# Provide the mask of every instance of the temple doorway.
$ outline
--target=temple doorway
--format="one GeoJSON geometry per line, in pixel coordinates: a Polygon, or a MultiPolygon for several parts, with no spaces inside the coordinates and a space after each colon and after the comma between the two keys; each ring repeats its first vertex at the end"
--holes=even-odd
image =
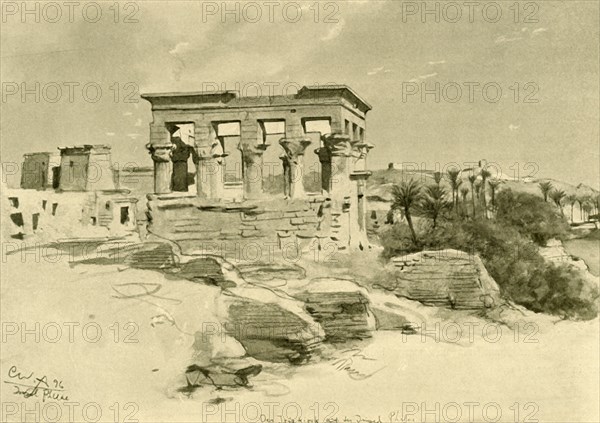
{"type": "Polygon", "coordinates": [[[188,192],[188,186],[194,184],[194,175],[189,173],[189,157],[195,154],[194,145],[194,123],[179,123],[175,124],[167,124],[167,128],[170,134],[170,140],[173,146],[172,155],[172,160],[173,166],[171,180],[171,189],[175,192],[188,192]]]}

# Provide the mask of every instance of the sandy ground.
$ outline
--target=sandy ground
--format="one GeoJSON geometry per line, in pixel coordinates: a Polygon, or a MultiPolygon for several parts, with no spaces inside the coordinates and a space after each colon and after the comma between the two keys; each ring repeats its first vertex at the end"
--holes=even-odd
{"type": "Polygon", "coordinates": [[[358,345],[356,350],[340,352],[341,361],[325,361],[294,368],[271,365],[253,381],[254,388],[217,391],[211,388],[201,389],[189,397],[172,390],[185,367],[192,362],[194,332],[201,330],[203,322],[214,321],[214,305],[220,292],[217,288],[167,278],[158,272],[142,270],[118,270],[117,266],[80,265],[72,268],[64,259],[54,263],[31,256],[23,258],[17,254],[2,263],[1,306],[2,330],[1,377],[2,421],[53,421],[56,414],[56,401],[39,395],[27,398],[14,387],[19,382],[22,390],[37,377],[62,388],[71,406],[60,400],[61,421],[218,422],[257,421],[292,421],[330,418],[390,422],[408,421],[599,422],[599,319],[589,322],[559,322],[546,316],[527,315],[523,321],[534,324],[517,332],[494,325],[483,331],[483,320],[472,318],[438,328],[428,326],[429,336],[403,335],[398,332],[377,332],[372,340],[358,345]],[[114,285],[135,282],[161,285],[160,299],[145,297],[130,299],[115,298],[114,285]],[[473,337],[469,340],[469,324],[473,326],[473,337]],[[34,411],[36,403],[40,404],[39,415],[34,411]],[[23,338],[24,328],[32,331],[23,338]],[[63,329],[57,337],[56,325],[63,329]],[[103,414],[95,421],[98,409],[103,414]],[[215,399],[226,401],[215,405],[215,399]]]}

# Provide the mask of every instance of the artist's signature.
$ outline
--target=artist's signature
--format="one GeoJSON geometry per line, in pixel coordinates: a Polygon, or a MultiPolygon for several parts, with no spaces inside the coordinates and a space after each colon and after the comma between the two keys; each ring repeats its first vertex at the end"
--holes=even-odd
{"type": "Polygon", "coordinates": [[[371,377],[386,367],[384,366],[372,372],[366,372],[360,371],[354,366],[356,366],[355,362],[366,361],[374,362],[378,360],[363,355],[362,350],[355,348],[342,351],[342,353],[346,353],[347,355],[336,360],[331,364],[339,371],[345,371],[351,379],[358,380],[364,380],[371,377]]]}
{"type": "Polygon", "coordinates": [[[47,400],[62,401],[68,401],[69,397],[65,393],[65,389],[62,380],[48,378],[45,374],[40,377],[32,372],[25,372],[19,369],[15,366],[11,366],[8,372],[8,378],[3,381],[6,384],[12,385],[15,388],[13,394],[27,398],[35,397],[36,398],[41,398],[43,403],[47,400]]]}

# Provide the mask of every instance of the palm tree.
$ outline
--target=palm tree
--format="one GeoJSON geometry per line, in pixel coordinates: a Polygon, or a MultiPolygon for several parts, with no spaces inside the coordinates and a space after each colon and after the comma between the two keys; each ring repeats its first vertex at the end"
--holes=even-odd
{"type": "Polygon", "coordinates": [[[486,182],[489,177],[491,177],[491,173],[486,169],[482,169],[481,173],[482,181],[482,186],[481,186],[483,201],[484,216],[487,220],[488,216],[487,211],[486,190],[486,182]]]}
{"type": "Polygon", "coordinates": [[[538,184],[540,190],[543,196],[545,202],[546,201],[547,201],[549,193],[553,189],[553,185],[550,181],[546,181],[538,184]]]}
{"type": "Polygon", "coordinates": [[[462,179],[458,179],[456,186],[456,195],[455,206],[457,210],[456,209],[457,216],[459,213],[458,209],[459,197],[459,190],[463,183],[463,181],[462,179]]]}
{"type": "Polygon", "coordinates": [[[462,197],[462,206],[463,214],[466,215],[468,214],[466,208],[467,194],[468,196],[469,190],[466,186],[461,188],[460,189],[460,193],[462,197]]]}
{"type": "Polygon", "coordinates": [[[447,198],[447,190],[439,185],[430,185],[425,188],[425,192],[421,199],[418,208],[418,213],[422,216],[426,217],[432,220],[434,230],[436,228],[438,219],[444,211],[451,208],[452,204],[447,198]]]}
{"type": "Polygon", "coordinates": [[[583,196],[577,195],[577,200],[576,200],[579,206],[580,210],[580,220],[582,221],[584,220],[583,213],[583,205],[585,201],[585,199],[583,196]]]}
{"type": "Polygon", "coordinates": [[[566,198],[567,203],[570,205],[570,218],[571,222],[573,222],[574,216],[574,204],[575,204],[577,200],[577,196],[574,194],[570,194],[572,195],[568,195],[566,198]]]}
{"type": "Polygon", "coordinates": [[[476,176],[474,175],[469,175],[468,178],[469,182],[471,186],[471,190],[472,208],[472,216],[475,217],[475,186],[476,176]]]}
{"type": "Polygon", "coordinates": [[[399,185],[394,185],[392,188],[393,201],[392,206],[392,210],[396,210],[400,209],[403,210],[409,227],[414,245],[418,247],[418,241],[412,220],[411,209],[417,205],[421,197],[421,185],[416,181],[412,179],[408,181],[404,181],[399,185]]]}
{"type": "Polygon", "coordinates": [[[562,203],[563,199],[567,196],[563,190],[552,190],[549,195],[553,201],[560,210],[562,215],[564,216],[563,207],[562,208],[562,203]]]}
{"type": "Polygon", "coordinates": [[[587,220],[591,219],[590,218],[590,213],[592,213],[594,209],[594,198],[591,196],[593,195],[586,195],[585,200],[584,209],[585,211],[585,204],[589,205],[588,206],[587,216],[587,220]]]}
{"type": "Polygon", "coordinates": [[[491,193],[491,202],[492,208],[495,208],[495,194],[500,184],[500,182],[498,179],[494,179],[487,182],[490,187],[491,193]]]}
{"type": "Polygon", "coordinates": [[[591,218],[589,217],[591,210],[592,212],[592,204],[588,202],[585,202],[583,206],[583,211],[584,209],[586,221],[587,221],[591,218]]]}
{"type": "Polygon", "coordinates": [[[458,190],[461,183],[462,185],[462,181],[463,180],[459,179],[460,170],[456,169],[449,169],[447,172],[449,178],[449,182],[452,190],[452,202],[455,208],[458,202],[458,190]]]}

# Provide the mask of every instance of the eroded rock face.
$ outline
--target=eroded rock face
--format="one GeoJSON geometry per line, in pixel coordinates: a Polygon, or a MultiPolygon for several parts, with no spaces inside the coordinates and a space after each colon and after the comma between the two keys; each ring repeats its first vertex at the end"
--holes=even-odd
{"type": "Polygon", "coordinates": [[[316,351],[324,339],[324,330],[303,308],[304,304],[283,294],[276,294],[268,289],[254,286],[231,288],[231,294],[223,297],[222,307],[223,327],[228,336],[235,338],[245,349],[249,355],[259,360],[275,362],[289,362],[293,364],[301,364],[309,360],[316,351]]]}
{"type": "Polygon", "coordinates": [[[177,276],[196,282],[219,286],[223,288],[234,287],[236,284],[224,276],[220,263],[215,258],[200,257],[181,264],[177,276]]]}
{"type": "Polygon", "coordinates": [[[291,295],[305,303],[305,309],[316,321],[322,325],[327,341],[334,342],[341,342],[353,339],[362,339],[371,337],[372,331],[376,330],[375,318],[369,307],[370,302],[367,291],[349,280],[330,278],[323,278],[311,281],[298,292],[291,295]]]}
{"type": "Polygon", "coordinates": [[[392,294],[374,291],[369,293],[369,297],[371,302],[370,307],[375,317],[377,330],[408,330],[406,329],[420,326],[427,321],[427,314],[417,311],[426,307],[419,303],[415,303],[407,299],[398,297],[392,294]]]}
{"type": "Polygon", "coordinates": [[[389,272],[389,278],[380,282],[379,287],[392,292],[397,296],[419,301],[427,305],[440,306],[457,309],[472,309],[491,308],[498,304],[500,297],[498,286],[488,273],[480,259],[477,255],[472,255],[457,250],[447,249],[438,251],[426,251],[399,257],[393,258],[386,268],[389,272]]]}

